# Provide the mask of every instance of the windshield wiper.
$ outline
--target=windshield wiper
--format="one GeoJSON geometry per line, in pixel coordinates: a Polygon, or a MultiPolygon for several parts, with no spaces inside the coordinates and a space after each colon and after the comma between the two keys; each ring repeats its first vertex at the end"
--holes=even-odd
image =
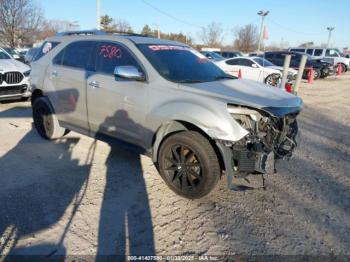
{"type": "Polygon", "coordinates": [[[230,79],[238,79],[236,77],[228,75],[223,75],[225,76],[219,76],[215,77],[215,80],[230,79]]]}
{"type": "Polygon", "coordinates": [[[192,79],[187,79],[183,80],[177,81],[177,83],[201,83],[204,81],[192,79]]]}

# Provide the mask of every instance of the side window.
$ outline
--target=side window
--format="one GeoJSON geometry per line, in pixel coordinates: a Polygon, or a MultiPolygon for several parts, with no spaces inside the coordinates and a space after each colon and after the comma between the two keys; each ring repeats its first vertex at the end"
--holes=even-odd
{"type": "Polygon", "coordinates": [[[323,52],[323,49],[315,49],[314,54],[314,56],[322,56],[323,52]]]}
{"type": "Polygon", "coordinates": [[[270,53],[265,53],[265,58],[269,60],[269,59],[273,59],[274,58],[274,54],[270,53]]]}
{"type": "Polygon", "coordinates": [[[248,59],[241,59],[241,64],[242,66],[253,67],[251,66],[255,63],[254,62],[248,59]]]}
{"type": "Polygon", "coordinates": [[[87,69],[91,56],[94,50],[95,43],[91,41],[81,41],[77,42],[74,42],[65,47],[63,56],[61,65],[82,69],[87,69]]]}
{"type": "Polygon", "coordinates": [[[57,46],[60,42],[49,41],[45,41],[39,49],[37,53],[34,55],[33,60],[33,61],[37,61],[38,60],[42,57],[44,56],[57,46]]]}
{"type": "Polygon", "coordinates": [[[52,61],[54,65],[62,65],[62,61],[65,49],[65,48],[59,52],[53,59],[52,61]]]}
{"type": "Polygon", "coordinates": [[[237,61],[241,59],[232,59],[227,61],[226,60],[226,64],[231,65],[239,65],[239,61],[237,61]]]}
{"type": "Polygon", "coordinates": [[[333,49],[327,49],[326,52],[325,56],[334,57],[338,57],[338,56],[337,52],[333,49]]]}
{"type": "Polygon", "coordinates": [[[99,44],[97,52],[97,71],[100,72],[112,75],[116,66],[135,66],[141,73],[142,68],[131,53],[126,48],[119,44],[110,42],[103,42],[99,44]]]}
{"type": "Polygon", "coordinates": [[[307,52],[306,53],[312,56],[313,54],[313,49],[307,49],[307,52]]]}

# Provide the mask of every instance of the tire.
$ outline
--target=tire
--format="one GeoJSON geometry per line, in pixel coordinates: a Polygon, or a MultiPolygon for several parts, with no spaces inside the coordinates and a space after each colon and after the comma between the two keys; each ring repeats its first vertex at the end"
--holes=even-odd
{"type": "Polygon", "coordinates": [[[321,71],[318,69],[314,69],[313,74],[313,80],[317,80],[318,79],[321,77],[321,71]]]}
{"type": "Polygon", "coordinates": [[[69,131],[64,128],[60,127],[57,117],[55,114],[50,102],[47,97],[41,97],[36,99],[33,105],[33,113],[32,111],[33,117],[34,125],[39,135],[45,139],[49,140],[53,140],[61,137],[67,134],[69,131]]]}
{"type": "Polygon", "coordinates": [[[158,156],[158,169],[162,178],[173,192],[181,196],[190,199],[197,199],[209,194],[216,185],[220,177],[221,171],[218,158],[213,148],[207,139],[198,132],[190,131],[180,132],[167,138],[161,145],[158,156]]]}
{"type": "Polygon", "coordinates": [[[343,73],[347,72],[347,68],[346,65],[342,64],[341,63],[341,67],[342,73],[343,73]]]}
{"type": "Polygon", "coordinates": [[[276,74],[271,74],[266,77],[264,83],[265,81],[265,84],[276,87],[280,83],[280,79],[281,79],[280,75],[276,74]]]}

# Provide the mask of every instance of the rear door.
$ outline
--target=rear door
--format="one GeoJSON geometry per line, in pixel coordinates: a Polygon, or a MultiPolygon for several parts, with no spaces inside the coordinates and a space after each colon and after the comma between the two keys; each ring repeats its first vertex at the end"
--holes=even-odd
{"type": "Polygon", "coordinates": [[[48,69],[47,95],[52,103],[60,121],[65,122],[66,126],[83,131],[88,130],[86,99],[86,71],[92,61],[92,57],[91,55],[94,48],[94,42],[90,41],[77,41],[69,44],[56,55],[48,69]]]}
{"type": "Polygon", "coordinates": [[[97,135],[105,135],[123,140],[143,147],[143,130],[142,123],[144,123],[145,109],[145,92],[147,92],[147,82],[142,82],[117,78],[114,74],[114,70],[116,66],[134,66],[141,72],[145,73],[141,64],[129,49],[123,44],[116,42],[99,42],[96,51],[96,72],[90,75],[87,80],[87,99],[89,123],[91,131],[97,135]]]}

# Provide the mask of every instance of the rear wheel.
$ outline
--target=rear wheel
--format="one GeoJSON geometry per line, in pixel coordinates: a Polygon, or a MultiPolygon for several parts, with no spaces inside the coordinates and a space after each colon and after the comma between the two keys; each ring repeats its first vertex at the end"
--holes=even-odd
{"type": "Polygon", "coordinates": [[[318,69],[314,69],[313,72],[313,80],[315,80],[319,79],[321,75],[321,71],[318,69]]]}
{"type": "Polygon", "coordinates": [[[36,99],[33,105],[33,117],[34,125],[40,136],[46,139],[50,140],[59,138],[70,132],[64,128],[60,127],[57,117],[54,113],[54,111],[49,101],[46,97],[41,97],[36,99]]]}
{"type": "Polygon", "coordinates": [[[278,85],[280,82],[281,78],[279,74],[272,74],[268,76],[267,76],[265,80],[265,84],[267,84],[271,86],[278,86],[278,85]]]}
{"type": "Polygon", "coordinates": [[[160,174],[168,186],[176,193],[186,198],[193,199],[201,198],[209,193],[214,188],[218,181],[221,172],[217,156],[213,148],[207,139],[198,132],[186,131],[168,137],[162,144],[159,151],[158,160],[158,165],[160,174]]]}

